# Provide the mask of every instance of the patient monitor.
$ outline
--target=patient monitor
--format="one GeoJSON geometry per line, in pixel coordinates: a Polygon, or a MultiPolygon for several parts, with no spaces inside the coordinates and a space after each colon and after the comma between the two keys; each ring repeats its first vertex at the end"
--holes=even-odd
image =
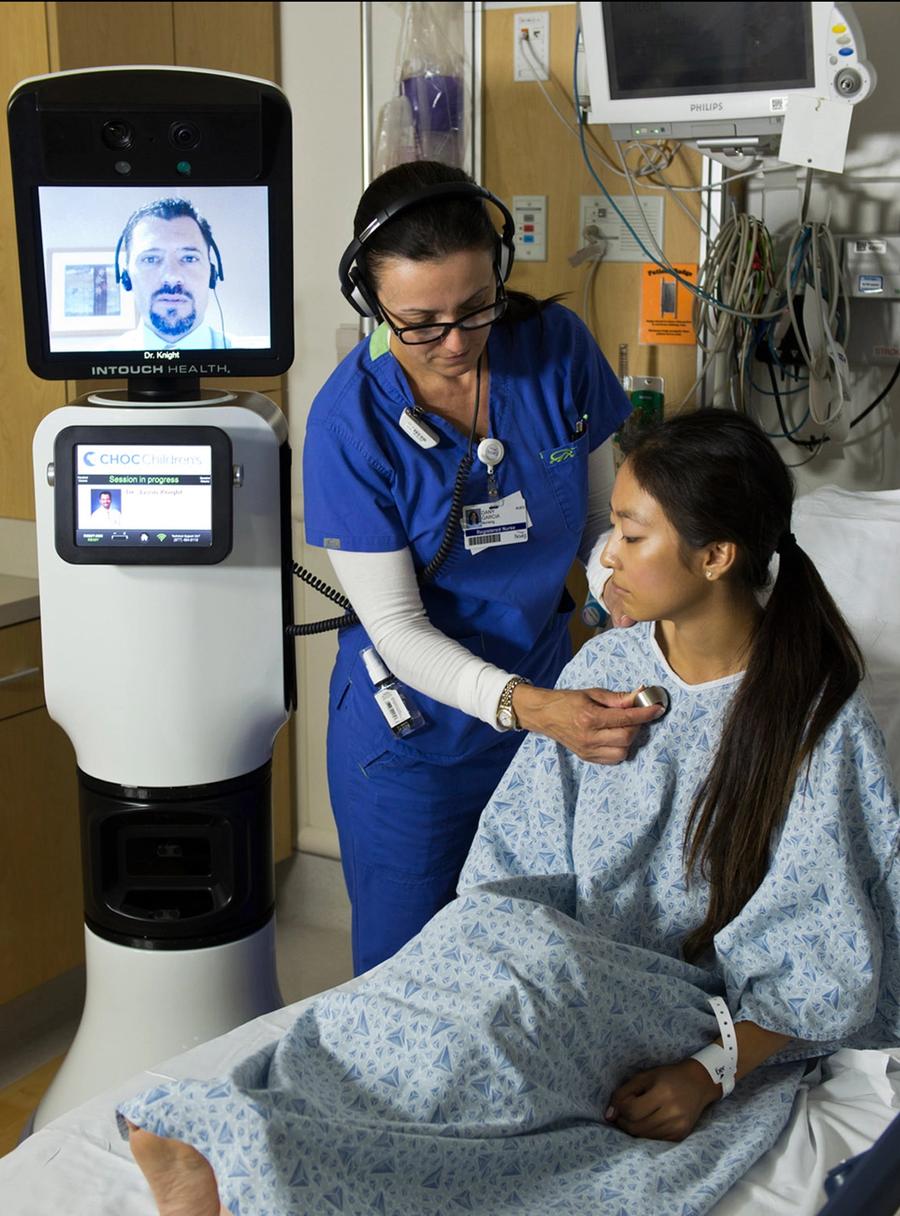
{"type": "Polygon", "coordinates": [[[287,423],[274,403],[257,393],[200,387],[200,378],[281,374],[292,360],[291,139],[289,106],[278,88],[260,80],[193,70],[137,67],[64,73],[22,82],[11,96],[9,121],[28,363],[43,378],[100,380],[100,386],[48,415],[38,427],[33,446],[46,707],[75,746],[80,800],[88,996],[76,1040],[36,1115],[37,1126],[130,1074],[281,1004],[274,959],[271,764],[273,740],[295,704],[295,671],[285,626],[292,621],[287,423]]]}
{"type": "Polygon", "coordinates": [[[805,124],[796,116],[814,103],[823,114],[840,113],[868,96],[875,86],[875,72],[867,57],[862,33],[850,3],[820,0],[786,3],[752,0],[640,3],[581,2],[580,7],[585,46],[588,122],[609,124],[614,140],[671,138],[696,141],[701,151],[736,151],[778,155],[787,118],[800,123],[802,143],[805,124]]]}

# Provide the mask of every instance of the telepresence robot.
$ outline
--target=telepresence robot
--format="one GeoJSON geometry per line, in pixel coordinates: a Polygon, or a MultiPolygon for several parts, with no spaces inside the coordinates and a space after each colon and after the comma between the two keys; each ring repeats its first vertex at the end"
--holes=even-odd
{"type": "Polygon", "coordinates": [[[293,358],[290,107],[276,86],[248,78],[173,68],[116,68],[59,74],[25,82],[12,93],[9,117],[28,360],[33,372],[47,379],[127,379],[127,391],[93,391],[44,418],[34,438],[34,465],[46,705],[73,743],[78,763],[86,927],[87,997],[77,1037],[35,1117],[35,1127],[137,1071],[281,1005],[275,963],[270,769],[274,737],[296,703],[293,651],[284,627],[293,620],[290,565],[289,452],[286,422],[274,403],[255,393],[199,389],[200,376],[270,376],[284,372],[293,358]]]}

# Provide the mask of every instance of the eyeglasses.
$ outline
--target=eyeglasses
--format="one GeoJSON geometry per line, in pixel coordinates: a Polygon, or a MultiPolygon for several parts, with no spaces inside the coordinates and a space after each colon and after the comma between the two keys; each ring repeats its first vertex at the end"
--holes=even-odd
{"type": "Polygon", "coordinates": [[[502,286],[498,283],[496,298],[492,303],[464,315],[454,322],[437,324],[427,323],[398,328],[381,305],[381,312],[388,325],[396,337],[404,344],[411,345],[432,343],[444,340],[453,329],[458,328],[463,331],[475,330],[491,325],[504,315],[508,306],[508,301],[502,286]]]}

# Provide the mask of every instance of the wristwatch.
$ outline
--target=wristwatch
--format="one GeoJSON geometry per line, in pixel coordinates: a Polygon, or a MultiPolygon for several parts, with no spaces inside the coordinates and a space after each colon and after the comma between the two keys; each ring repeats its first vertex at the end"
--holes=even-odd
{"type": "Polygon", "coordinates": [[[496,719],[498,726],[504,731],[521,729],[512,704],[513,693],[516,687],[521,684],[530,684],[531,682],[522,676],[513,676],[503,688],[498,704],[496,719]]]}

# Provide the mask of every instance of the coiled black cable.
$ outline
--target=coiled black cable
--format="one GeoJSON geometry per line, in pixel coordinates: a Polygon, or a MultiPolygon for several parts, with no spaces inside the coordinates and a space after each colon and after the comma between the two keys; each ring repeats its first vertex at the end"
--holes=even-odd
{"type": "MultiPolygon", "coordinates": [[[[447,560],[459,535],[459,522],[465,484],[475,458],[473,450],[480,404],[481,381],[483,354],[479,358],[476,368],[476,390],[473,416],[468,439],[467,450],[458,467],[443,535],[437,552],[419,574],[420,583],[430,582],[447,560]]],[[[292,562],[292,573],[321,594],[347,610],[344,615],[305,624],[293,624],[286,626],[285,631],[288,637],[310,636],[352,626],[359,623],[359,618],[348,598],[297,563],[292,562]]]]}

